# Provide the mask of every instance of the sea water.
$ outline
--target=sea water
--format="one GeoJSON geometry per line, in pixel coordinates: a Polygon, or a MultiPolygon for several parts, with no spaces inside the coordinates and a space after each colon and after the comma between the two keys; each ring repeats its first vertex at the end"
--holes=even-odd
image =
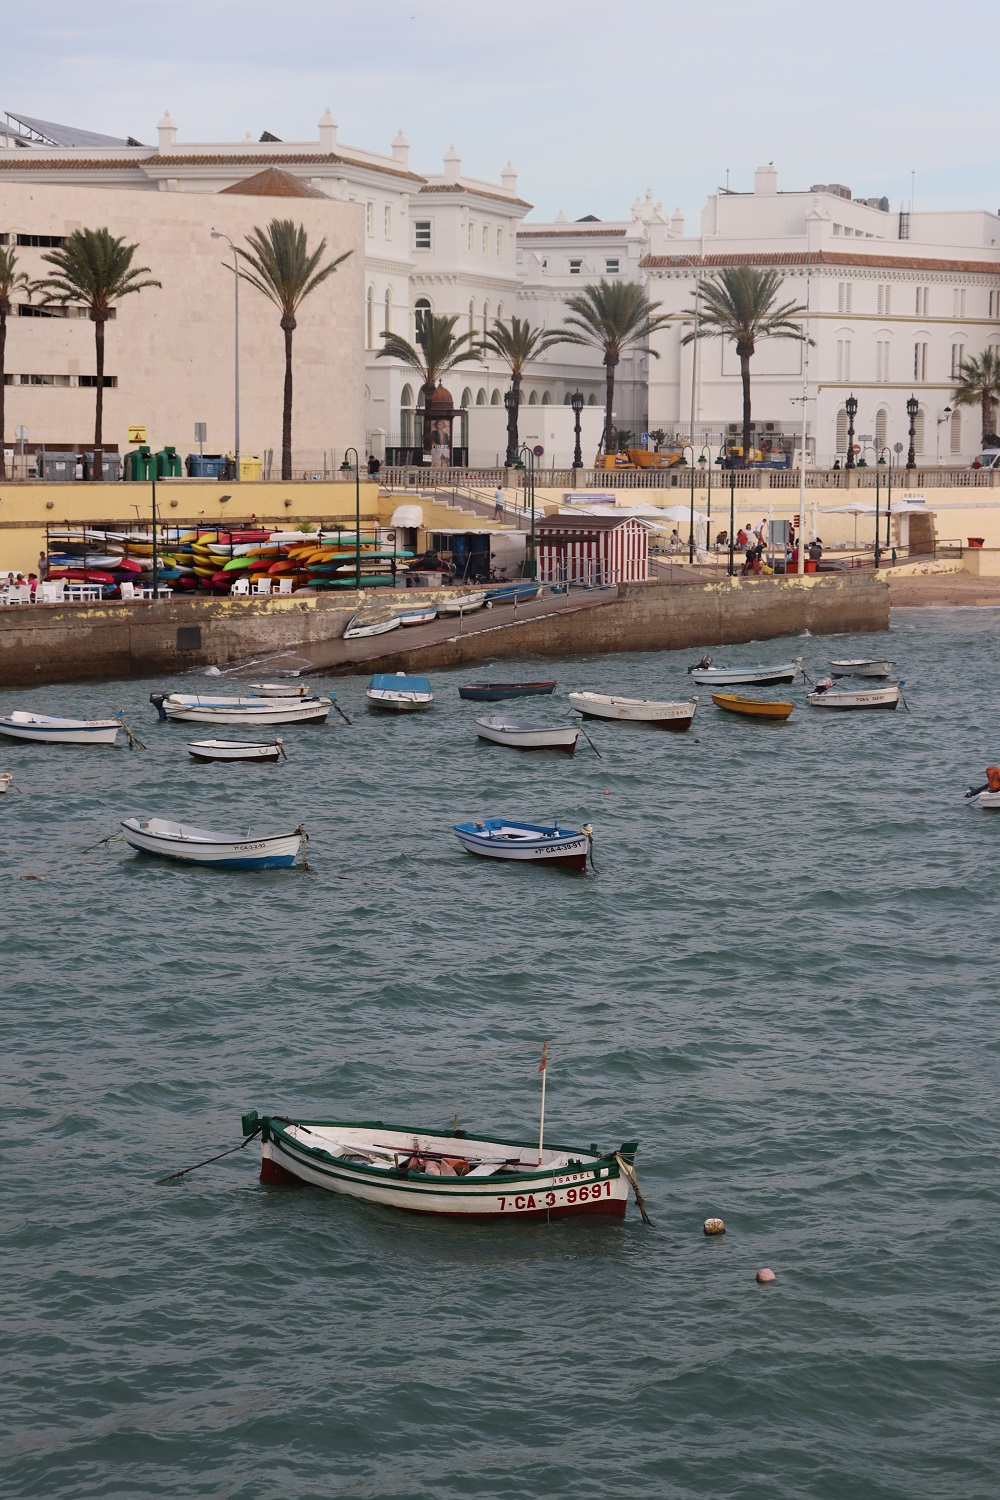
{"type": "Polygon", "coordinates": [[[565,718],[568,688],[680,699],[699,651],[506,663],[433,676],[434,709],[397,718],[368,711],[361,678],[334,683],[349,723],[283,728],[287,765],[197,765],[184,746],[214,730],[156,720],[147,695],[163,680],[63,685],[3,694],[2,707],[97,716],[122,708],[146,749],[0,746],[17,787],[0,800],[4,852],[4,1410],[0,1486],[9,1496],[440,1497],[963,1497],[996,1495],[998,1358],[996,914],[1000,823],[961,796],[1000,755],[996,694],[996,611],[897,611],[890,635],[797,638],[714,651],[726,663],[802,657],[814,677],[833,656],[892,655],[912,711],[836,715],[806,707],[802,687],[786,725],[749,723],[717,711],[705,689],[690,733],[593,722],[574,759],[477,742],[473,718],[499,709],[459,701],[461,680],[559,676],[556,698],[498,707],[515,718],[565,718]],[[260,1186],[258,1144],[163,1187],[154,1179],[239,1143],[243,1110],[387,1121],[531,1138],[539,1123],[538,1055],[549,1040],[547,1139],[571,1147],[639,1138],[638,1175],[653,1220],[468,1223],[420,1219],[321,1193],[260,1186]],[[222,829],[306,825],[308,870],[247,873],[178,868],[107,841],[136,813],[222,829]],[[475,859],[457,846],[451,824],[488,815],[594,824],[596,871],[583,875],[475,859]],[[723,1217],[725,1236],[705,1239],[705,1217],[723,1217]]]}

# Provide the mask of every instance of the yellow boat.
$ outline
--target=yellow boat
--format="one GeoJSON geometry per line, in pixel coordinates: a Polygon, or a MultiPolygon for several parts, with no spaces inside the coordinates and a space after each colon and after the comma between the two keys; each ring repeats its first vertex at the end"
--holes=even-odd
{"type": "Polygon", "coordinates": [[[773,701],[753,699],[734,694],[713,693],[712,702],[721,709],[745,716],[775,721],[787,721],[793,710],[795,704],[785,701],[773,701]]]}

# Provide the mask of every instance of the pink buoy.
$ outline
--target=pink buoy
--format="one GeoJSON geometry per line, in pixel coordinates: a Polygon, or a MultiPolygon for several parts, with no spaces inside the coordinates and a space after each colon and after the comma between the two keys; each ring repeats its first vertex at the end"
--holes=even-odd
{"type": "Polygon", "coordinates": [[[776,1278],[775,1273],[770,1268],[763,1268],[757,1272],[756,1279],[759,1284],[769,1284],[775,1282],[776,1278]]]}

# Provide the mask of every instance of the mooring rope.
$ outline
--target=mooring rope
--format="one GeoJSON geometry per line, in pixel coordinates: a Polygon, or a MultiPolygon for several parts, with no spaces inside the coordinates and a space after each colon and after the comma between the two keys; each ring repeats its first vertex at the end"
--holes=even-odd
{"type": "Polygon", "coordinates": [[[632,1186],[637,1204],[644,1223],[653,1228],[653,1222],[647,1212],[644,1199],[638,1185],[636,1174],[633,1167],[625,1161],[620,1152],[615,1152],[615,1159],[622,1173],[632,1186]]]}

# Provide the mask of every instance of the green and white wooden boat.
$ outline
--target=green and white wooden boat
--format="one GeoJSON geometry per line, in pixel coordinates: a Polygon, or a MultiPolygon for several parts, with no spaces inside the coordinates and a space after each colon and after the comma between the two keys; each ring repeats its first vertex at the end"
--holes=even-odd
{"type": "Polygon", "coordinates": [[[629,1184],[636,1186],[633,1165],[638,1142],[626,1142],[614,1151],[546,1146],[540,1151],[538,1142],[512,1141],[472,1136],[461,1130],[434,1132],[370,1122],[352,1123],[263,1115],[254,1110],[242,1117],[243,1134],[248,1137],[261,1132],[261,1181],[271,1184],[305,1184],[412,1212],[462,1217],[540,1219],[578,1214],[625,1216],[629,1184]]]}

